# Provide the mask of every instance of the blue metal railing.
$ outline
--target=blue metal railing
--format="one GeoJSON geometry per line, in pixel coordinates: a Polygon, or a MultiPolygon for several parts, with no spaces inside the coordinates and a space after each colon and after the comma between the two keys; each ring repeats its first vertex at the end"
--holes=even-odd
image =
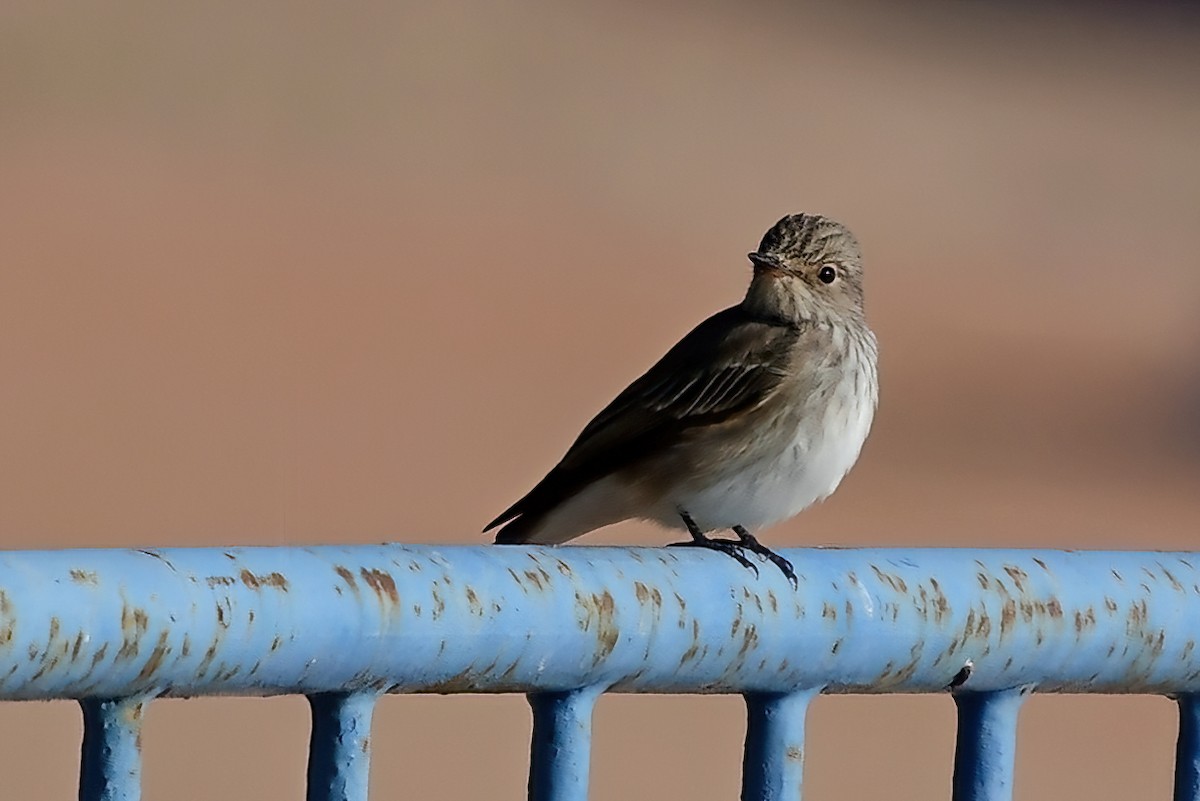
{"type": "Polygon", "coordinates": [[[775,569],[756,576],[721,554],[671,549],[383,546],[351,547],[14,552],[0,553],[0,700],[78,698],[84,714],[80,799],[138,799],[140,792],[140,725],[146,703],[163,696],[306,694],[313,717],[308,799],[366,799],[371,713],[380,693],[527,693],[534,713],[529,794],[536,801],[577,801],[587,797],[591,708],[603,692],[741,693],[748,709],[742,798],[796,801],[801,795],[805,710],[816,693],[952,692],[960,713],[952,795],[958,801],[1011,799],[1018,709],[1029,692],[1145,693],[1178,696],[1181,716],[1175,790],[1176,801],[1200,801],[1200,563],[1193,554],[956,550],[796,550],[785,553],[797,568],[796,590],[775,569]]]}

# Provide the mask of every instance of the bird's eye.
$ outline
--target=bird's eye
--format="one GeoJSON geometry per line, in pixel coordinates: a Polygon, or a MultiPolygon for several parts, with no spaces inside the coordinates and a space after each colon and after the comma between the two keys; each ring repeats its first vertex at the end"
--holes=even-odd
{"type": "Polygon", "coordinates": [[[826,284],[831,284],[837,277],[837,271],[835,267],[831,265],[824,265],[818,273],[819,280],[826,284]]]}

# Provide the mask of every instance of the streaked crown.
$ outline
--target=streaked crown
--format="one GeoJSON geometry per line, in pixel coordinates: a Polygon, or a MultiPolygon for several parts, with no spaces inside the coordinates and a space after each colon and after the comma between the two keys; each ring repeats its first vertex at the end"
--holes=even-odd
{"type": "Polygon", "coordinates": [[[763,236],[757,252],[776,256],[785,262],[796,260],[808,265],[816,265],[826,262],[858,265],[861,261],[861,253],[858,242],[850,230],[837,221],[818,215],[801,214],[787,215],[780,220],[763,236]]]}

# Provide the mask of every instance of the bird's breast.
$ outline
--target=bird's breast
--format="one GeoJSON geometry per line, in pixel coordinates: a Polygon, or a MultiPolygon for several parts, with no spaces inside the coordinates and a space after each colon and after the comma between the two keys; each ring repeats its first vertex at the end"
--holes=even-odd
{"type": "Polygon", "coordinates": [[[789,518],[832,493],[856,461],[870,429],[877,400],[877,387],[873,340],[860,345],[849,345],[835,363],[811,365],[795,375],[743,430],[734,434],[741,442],[727,444],[728,455],[702,486],[695,486],[686,498],[677,501],[707,530],[741,525],[752,528],[766,526],[789,518]]]}

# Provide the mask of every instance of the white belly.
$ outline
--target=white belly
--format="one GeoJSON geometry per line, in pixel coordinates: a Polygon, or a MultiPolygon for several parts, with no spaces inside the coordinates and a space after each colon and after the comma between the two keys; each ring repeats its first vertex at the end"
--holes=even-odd
{"type": "MultiPolygon", "coordinates": [[[[854,375],[848,372],[834,392],[819,425],[810,420],[802,422],[786,445],[718,478],[706,487],[693,489],[689,495],[673,499],[678,506],[688,511],[702,529],[713,530],[741,525],[751,529],[765,527],[789,518],[833,493],[857,459],[871,426],[876,403],[873,363],[861,366],[870,373],[870,392],[856,397],[853,391],[854,375]]],[[[663,508],[660,522],[678,526],[669,509],[663,508]]]]}

